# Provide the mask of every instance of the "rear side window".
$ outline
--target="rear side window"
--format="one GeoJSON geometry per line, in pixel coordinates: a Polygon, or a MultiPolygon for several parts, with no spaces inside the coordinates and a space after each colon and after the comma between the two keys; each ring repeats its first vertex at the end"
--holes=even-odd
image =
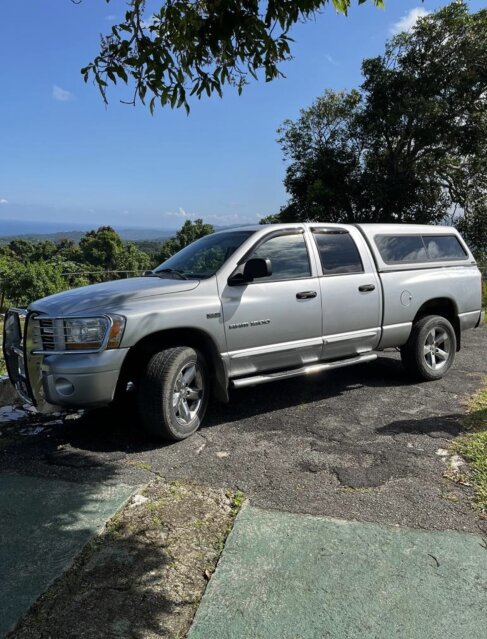
{"type": "Polygon", "coordinates": [[[466,259],[467,255],[456,236],[423,236],[427,252],[430,259],[435,260],[466,259]]]}
{"type": "Polygon", "coordinates": [[[319,251],[323,272],[325,274],[336,274],[359,273],[363,272],[363,265],[356,245],[349,233],[314,233],[314,237],[319,251]]]}
{"type": "Polygon", "coordinates": [[[376,244],[385,263],[427,261],[426,249],[421,236],[410,236],[402,235],[400,236],[380,236],[375,238],[376,244]]]}
{"type": "Polygon", "coordinates": [[[395,236],[390,235],[375,237],[375,242],[382,258],[385,263],[408,263],[434,261],[445,261],[461,259],[465,259],[467,255],[456,236],[452,235],[399,235],[395,236]]]}
{"type": "Polygon", "coordinates": [[[272,263],[272,276],[256,279],[253,281],[265,281],[295,279],[301,278],[310,277],[311,273],[310,265],[307,248],[302,234],[292,234],[271,237],[254,250],[248,259],[253,258],[269,258],[272,263]]]}

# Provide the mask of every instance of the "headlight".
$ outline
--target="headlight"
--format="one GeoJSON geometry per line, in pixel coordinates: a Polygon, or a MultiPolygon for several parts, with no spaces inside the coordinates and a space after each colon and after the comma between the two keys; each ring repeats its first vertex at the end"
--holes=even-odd
{"type": "Polygon", "coordinates": [[[125,318],[114,315],[109,317],[103,317],[63,319],[64,331],[65,349],[70,351],[75,350],[97,350],[102,348],[106,341],[106,348],[110,349],[117,348],[120,343],[125,325],[125,318]]]}

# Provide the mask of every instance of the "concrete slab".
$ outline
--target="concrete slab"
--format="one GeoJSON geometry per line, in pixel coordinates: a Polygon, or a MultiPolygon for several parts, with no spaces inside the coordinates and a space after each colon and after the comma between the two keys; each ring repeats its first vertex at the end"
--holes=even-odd
{"type": "Polygon", "coordinates": [[[15,475],[0,475],[0,637],[4,636],[52,581],[66,570],[84,545],[124,503],[134,491],[133,487],[125,485],[87,484],[15,475]]]}
{"type": "Polygon", "coordinates": [[[471,534],[452,532],[430,532],[286,513],[265,511],[247,506],[238,516],[217,569],[209,584],[187,639],[332,639],[445,639],[485,639],[487,623],[487,550],[481,537],[471,534]]]}

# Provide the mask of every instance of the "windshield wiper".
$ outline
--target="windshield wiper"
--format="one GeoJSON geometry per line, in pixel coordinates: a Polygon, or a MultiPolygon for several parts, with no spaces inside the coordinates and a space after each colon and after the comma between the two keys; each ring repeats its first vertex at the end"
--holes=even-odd
{"type": "Polygon", "coordinates": [[[179,278],[184,280],[188,280],[189,278],[185,276],[182,272],[175,269],[169,268],[163,268],[165,269],[160,269],[156,271],[155,270],[155,275],[159,276],[160,273],[174,275],[178,276],[179,278]]]}

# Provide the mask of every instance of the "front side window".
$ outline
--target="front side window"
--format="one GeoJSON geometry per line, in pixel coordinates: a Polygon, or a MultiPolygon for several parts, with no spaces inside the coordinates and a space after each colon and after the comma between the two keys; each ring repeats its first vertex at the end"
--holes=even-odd
{"type": "Polygon", "coordinates": [[[214,275],[231,256],[255,231],[235,231],[233,232],[222,232],[208,235],[192,243],[168,259],[155,269],[155,273],[161,276],[165,273],[176,272],[186,279],[205,279],[214,275]]]}
{"type": "Polygon", "coordinates": [[[272,275],[269,277],[260,278],[253,281],[269,281],[295,279],[309,277],[311,273],[309,258],[304,236],[300,234],[285,235],[275,236],[265,241],[256,248],[246,259],[257,258],[270,259],[272,264],[272,275]]]}
{"type": "Polygon", "coordinates": [[[313,233],[319,252],[324,275],[359,273],[363,272],[363,265],[356,245],[349,233],[345,232],[332,233],[332,232],[325,233],[313,233]]]}

